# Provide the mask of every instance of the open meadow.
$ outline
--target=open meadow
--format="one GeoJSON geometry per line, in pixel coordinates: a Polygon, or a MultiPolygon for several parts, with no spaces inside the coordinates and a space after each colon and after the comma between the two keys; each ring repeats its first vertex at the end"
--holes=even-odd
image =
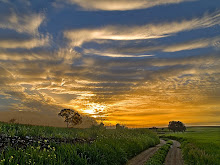
{"type": "Polygon", "coordinates": [[[145,162],[146,164],[151,165],[169,164],[168,161],[177,161],[174,159],[181,159],[181,154],[177,157],[169,158],[169,153],[175,147],[176,141],[180,141],[184,163],[188,165],[220,165],[220,127],[188,127],[185,133],[179,132],[173,133],[165,129],[158,129],[157,133],[146,128],[138,129],[129,129],[125,128],[117,129],[106,129],[105,127],[95,126],[85,129],[48,127],[16,124],[2,123],[1,121],[0,126],[0,164],[5,165],[41,164],[39,165],[49,164],[84,165],[88,164],[105,165],[123,165],[136,156],[139,156],[139,159],[143,159],[147,156],[149,157],[145,162]],[[140,156],[142,151],[145,151],[147,155],[140,156]],[[159,137],[164,140],[168,140],[168,142],[160,141],[159,137]],[[173,142],[169,140],[174,140],[173,142]]]}
{"type": "Polygon", "coordinates": [[[191,165],[219,165],[220,163],[220,127],[213,127],[209,126],[211,127],[191,127],[187,128],[187,131],[183,133],[170,133],[167,131],[165,131],[165,135],[160,136],[165,137],[171,139],[177,140],[177,141],[181,142],[181,148],[183,153],[183,157],[186,164],[191,165]]]}

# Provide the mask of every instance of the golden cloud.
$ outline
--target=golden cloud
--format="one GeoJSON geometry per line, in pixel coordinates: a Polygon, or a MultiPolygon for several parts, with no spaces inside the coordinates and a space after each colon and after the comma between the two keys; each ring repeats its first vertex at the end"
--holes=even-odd
{"type": "Polygon", "coordinates": [[[188,31],[196,29],[207,28],[216,25],[220,24],[220,12],[216,12],[216,13],[204,15],[203,17],[199,18],[194,18],[190,20],[186,20],[156,24],[151,24],[140,26],[126,27],[128,26],[108,26],[99,28],[83,29],[78,29],[68,30],[64,32],[64,37],[70,40],[70,46],[80,46],[86,42],[92,42],[90,41],[96,42],[96,40],[117,40],[121,41],[132,40],[140,40],[153,39],[165,37],[181,32],[188,31]]]}
{"type": "Polygon", "coordinates": [[[121,10],[119,11],[129,10],[144,9],[156,6],[163,5],[172,4],[176,4],[184,2],[195,1],[193,0],[156,0],[158,1],[152,0],[91,0],[68,0],[69,3],[76,4],[83,8],[83,9],[90,10],[107,10],[105,11],[121,10]]]}
{"type": "Polygon", "coordinates": [[[36,47],[40,47],[49,46],[49,41],[50,41],[48,36],[41,38],[33,38],[21,40],[12,39],[8,39],[2,40],[0,38],[0,48],[22,48],[31,49],[36,47]]]}
{"type": "Polygon", "coordinates": [[[3,21],[0,22],[0,28],[7,29],[11,29],[16,31],[20,33],[38,34],[38,29],[40,25],[41,25],[45,18],[46,17],[42,14],[32,13],[26,14],[28,13],[20,14],[15,13],[17,12],[12,11],[11,14],[6,16],[1,16],[3,17],[3,21]]]}

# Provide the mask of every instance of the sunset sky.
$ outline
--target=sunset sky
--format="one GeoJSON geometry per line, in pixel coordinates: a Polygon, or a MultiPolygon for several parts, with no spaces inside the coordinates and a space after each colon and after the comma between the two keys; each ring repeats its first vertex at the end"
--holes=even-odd
{"type": "Polygon", "coordinates": [[[220,0],[46,0],[0,0],[0,120],[6,121],[13,117],[18,121],[24,121],[40,120],[44,124],[57,126],[57,122],[61,120],[56,114],[63,108],[70,108],[78,111],[88,119],[95,118],[98,122],[103,121],[106,125],[119,123],[132,127],[166,126],[170,120],[179,120],[188,125],[220,125],[220,0]]]}

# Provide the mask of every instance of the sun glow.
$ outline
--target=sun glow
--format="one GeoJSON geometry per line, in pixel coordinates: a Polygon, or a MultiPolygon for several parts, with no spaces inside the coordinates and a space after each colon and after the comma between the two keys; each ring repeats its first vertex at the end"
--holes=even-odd
{"type": "Polygon", "coordinates": [[[82,112],[88,114],[95,118],[100,117],[104,117],[106,116],[104,112],[106,112],[108,108],[107,107],[106,105],[98,103],[89,103],[85,106],[87,107],[81,111],[84,111],[82,112]]]}

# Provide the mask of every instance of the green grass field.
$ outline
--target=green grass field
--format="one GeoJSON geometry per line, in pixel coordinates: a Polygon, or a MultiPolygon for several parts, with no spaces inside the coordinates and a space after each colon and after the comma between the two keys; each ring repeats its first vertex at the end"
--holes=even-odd
{"type": "MultiPolygon", "coordinates": [[[[147,129],[123,129],[119,130],[111,129],[113,130],[100,129],[96,127],[85,129],[58,128],[52,127],[35,126],[3,123],[0,122],[0,164],[6,165],[29,164],[45,164],[84,165],[88,164],[101,165],[119,165],[126,164],[127,161],[142,151],[159,143],[159,139],[157,135],[147,129]],[[18,138],[22,142],[22,138],[28,140],[28,144],[23,144],[13,145],[18,138]],[[72,144],[71,139],[77,139],[72,144]],[[60,141],[58,144],[56,140],[60,141]]],[[[184,160],[187,165],[220,165],[220,127],[192,127],[187,129],[187,132],[183,133],[172,133],[167,131],[167,129],[158,132],[159,135],[168,139],[172,139],[180,141],[184,160]],[[166,133],[162,135],[161,133],[166,133]]],[[[157,155],[161,154],[158,150],[158,154],[155,154],[156,159],[153,161],[158,160],[157,155]]]]}
{"type": "Polygon", "coordinates": [[[4,139],[5,143],[10,144],[6,142],[12,138],[11,143],[14,143],[13,138],[17,137],[32,138],[36,140],[28,140],[32,143],[28,144],[30,145],[18,144],[22,147],[12,147],[13,145],[6,145],[3,147],[0,146],[0,164],[8,165],[27,164],[51,164],[49,165],[58,164],[66,165],[68,164],[75,165],[73,164],[82,165],[90,164],[99,165],[116,165],[125,164],[128,160],[144,150],[159,143],[159,139],[156,134],[146,129],[133,129],[111,130],[100,129],[96,128],[84,129],[75,129],[61,128],[47,127],[12,124],[0,123],[0,134],[4,139]],[[49,138],[74,139],[72,138],[85,139],[85,143],[55,143],[49,138]],[[87,139],[94,139],[91,144],[86,142],[87,139]],[[45,143],[41,142],[44,137],[50,140],[43,140],[45,143]]]}
{"type": "Polygon", "coordinates": [[[182,150],[185,163],[189,165],[219,165],[220,163],[220,127],[189,127],[191,128],[187,128],[187,132],[183,133],[172,133],[166,132],[166,134],[161,137],[166,137],[180,141],[182,145],[182,150]]]}

